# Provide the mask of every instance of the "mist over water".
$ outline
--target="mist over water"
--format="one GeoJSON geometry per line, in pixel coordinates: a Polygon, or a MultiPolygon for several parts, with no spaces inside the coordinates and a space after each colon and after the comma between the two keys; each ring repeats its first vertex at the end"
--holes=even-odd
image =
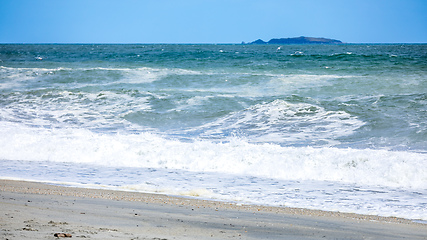
{"type": "Polygon", "coordinates": [[[0,45],[0,177],[33,180],[83,186],[166,193],[270,205],[279,205],[412,218],[427,219],[427,154],[427,74],[427,45],[121,45],[0,45]],[[57,169],[68,169],[57,176],[53,171],[57,169]]]}

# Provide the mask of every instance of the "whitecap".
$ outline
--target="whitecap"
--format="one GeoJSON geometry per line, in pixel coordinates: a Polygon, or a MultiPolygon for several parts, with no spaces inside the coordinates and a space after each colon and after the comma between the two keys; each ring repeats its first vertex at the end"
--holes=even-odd
{"type": "Polygon", "coordinates": [[[353,134],[357,129],[364,125],[364,122],[353,116],[343,111],[328,111],[321,107],[316,105],[305,103],[292,103],[282,100],[277,100],[267,103],[254,105],[242,111],[232,113],[212,123],[208,123],[195,130],[204,132],[201,137],[208,138],[212,138],[232,136],[237,133],[240,136],[246,136],[250,142],[267,142],[286,143],[286,145],[309,145],[314,144],[330,146],[339,143],[337,139],[341,137],[353,134]]]}

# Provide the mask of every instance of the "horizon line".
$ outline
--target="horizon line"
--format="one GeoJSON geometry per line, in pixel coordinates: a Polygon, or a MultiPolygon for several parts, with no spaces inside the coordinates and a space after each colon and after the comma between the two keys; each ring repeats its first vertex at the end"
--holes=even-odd
{"type": "Polygon", "coordinates": [[[249,42],[247,43],[243,41],[239,43],[196,43],[198,42],[190,43],[192,42],[184,43],[175,43],[155,42],[151,43],[149,42],[145,43],[141,42],[123,42],[119,43],[109,42],[0,42],[0,44],[16,44],[18,45],[31,44],[50,45],[48,44],[56,45],[65,44],[63,45],[70,44],[68,45],[77,44],[88,44],[111,45],[129,45],[133,44],[138,45],[138,44],[143,45],[153,45],[157,44],[172,45],[193,45],[191,44],[200,45],[340,45],[363,44],[427,44],[427,42],[350,42],[334,43],[330,44],[328,43],[324,43],[292,44],[252,44],[249,42]]]}

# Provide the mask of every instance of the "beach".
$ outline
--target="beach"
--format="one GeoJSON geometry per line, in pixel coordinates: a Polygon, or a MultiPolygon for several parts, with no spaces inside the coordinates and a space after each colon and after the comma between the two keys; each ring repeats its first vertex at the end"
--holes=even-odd
{"type": "Polygon", "coordinates": [[[369,44],[307,45],[191,44],[0,44],[0,119],[1,239],[46,239],[58,237],[101,239],[374,239],[425,239],[427,216],[427,93],[426,68],[427,44],[369,44]]]}
{"type": "Polygon", "coordinates": [[[427,118],[426,73],[427,45],[401,44],[386,45],[374,44],[310,45],[178,44],[0,44],[0,178],[33,181],[87,188],[156,193],[259,205],[352,213],[427,221],[426,195],[427,191],[427,118]]]}
{"type": "Polygon", "coordinates": [[[294,208],[247,205],[217,201],[210,201],[192,198],[133,192],[68,187],[22,181],[0,180],[0,233],[1,239],[56,239],[55,234],[65,234],[60,236],[69,236],[73,238],[108,239],[427,239],[427,225],[400,218],[384,217],[312,210],[294,208]]]}

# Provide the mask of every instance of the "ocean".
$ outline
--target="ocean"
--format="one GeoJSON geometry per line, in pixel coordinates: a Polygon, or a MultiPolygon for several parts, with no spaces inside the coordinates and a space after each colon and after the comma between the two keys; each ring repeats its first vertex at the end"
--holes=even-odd
{"type": "Polygon", "coordinates": [[[427,45],[417,44],[370,45],[366,44],[319,45],[135,44],[112,45],[104,44],[1,44],[0,49],[0,178],[33,181],[70,186],[156,193],[249,204],[304,208],[427,220],[427,45]]]}

